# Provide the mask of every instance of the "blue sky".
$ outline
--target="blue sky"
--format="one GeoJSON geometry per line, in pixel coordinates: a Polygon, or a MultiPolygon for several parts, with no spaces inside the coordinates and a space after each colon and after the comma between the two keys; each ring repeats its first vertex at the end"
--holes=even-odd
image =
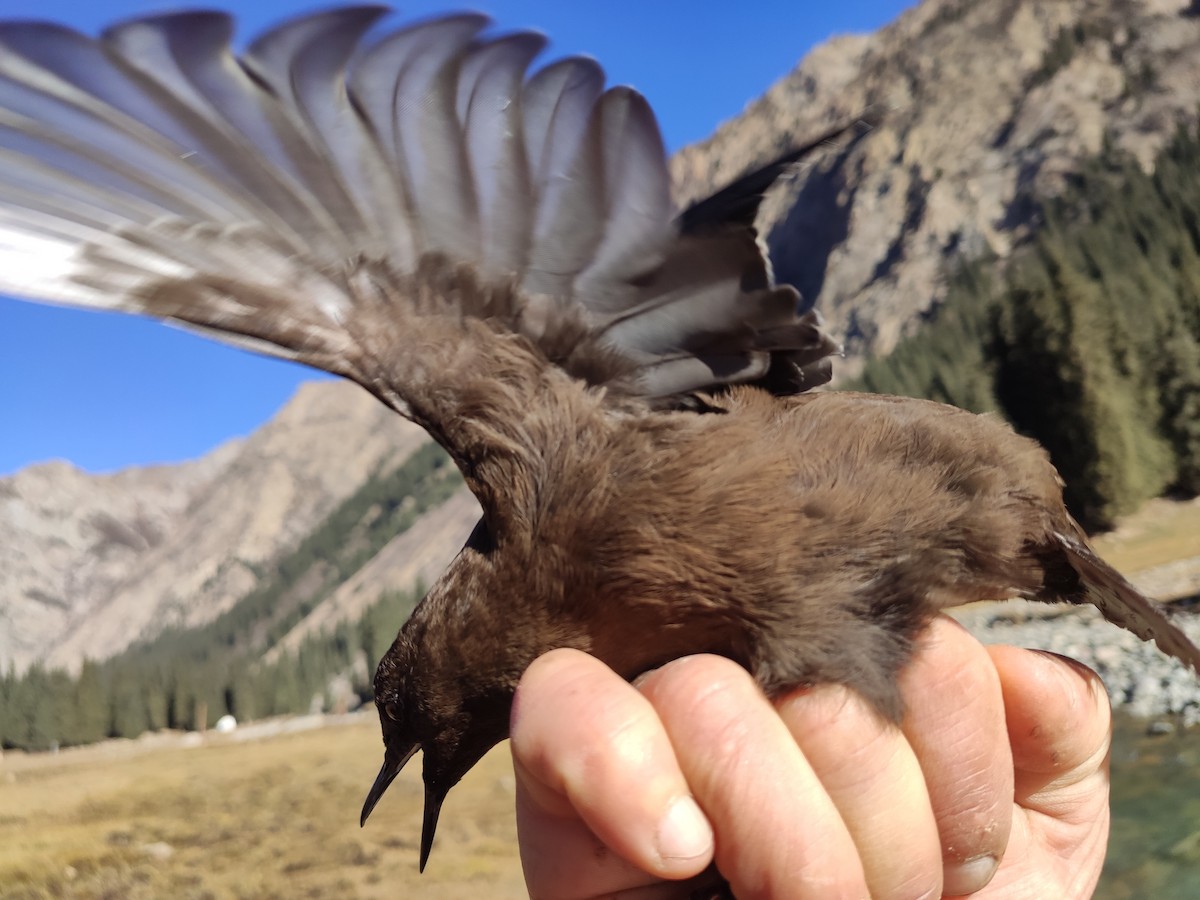
{"type": "MultiPolygon", "coordinates": [[[[311,370],[237,351],[149,321],[35,305],[0,297],[0,476],[36,462],[60,457],[92,472],[132,466],[197,457],[223,441],[250,432],[273,414],[303,380],[320,376],[311,370]]],[[[645,93],[657,111],[670,151],[705,137],[791,69],[812,46],[835,34],[871,31],[894,19],[912,0],[842,0],[838,3],[768,0],[738,4],[700,0],[608,0],[603,4],[560,0],[501,0],[451,3],[425,0],[405,4],[392,22],[465,7],[490,13],[502,29],[533,27],[550,35],[548,58],[571,53],[593,54],[606,68],[611,82],[630,84],[645,93]]],[[[92,33],[113,20],[179,7],[140,0],[83,3],[78,0],[0,0],[0,18],[39,16],[92,33]]],[[[321,4],[262,0],[225,6],[238,14],[243,37],[286,15],[321,8],[321,4]]]]}

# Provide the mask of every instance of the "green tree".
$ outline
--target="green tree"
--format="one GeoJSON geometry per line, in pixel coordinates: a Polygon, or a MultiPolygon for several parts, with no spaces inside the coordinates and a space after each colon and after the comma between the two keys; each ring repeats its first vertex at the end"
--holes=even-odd
{"type": "Polygon", "coordinates": [[[1058,235],[1051,231],[1041,243],[1039,255],[1022,269],[1006,299],[1002,320],[998,396],[1017,427],[1040,438],[1061,471],[1071,473],[1065,492],[1068,505],[1088,527],[1103,527],[1147,497],[1157,495],[1173,478],[1173,457],[1165,441],[1145,419],[1133,380],[1120,377],[1112,348],[1113,323],[1099,286],[1068,263],[1058,235]]]}
{"type": "Polygon", "coordinates": [[[74,683],[74,704],[75,711],[74,728],[69,735],[65,736],[65,743],[74,745],[91,743],[101,740],[107,736],[109,725],[109,701],[100,665],[86,658],[74,683]]]}

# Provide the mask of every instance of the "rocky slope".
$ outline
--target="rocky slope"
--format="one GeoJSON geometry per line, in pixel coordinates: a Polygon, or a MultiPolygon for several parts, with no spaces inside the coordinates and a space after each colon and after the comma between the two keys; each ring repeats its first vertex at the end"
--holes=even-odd
{"type": "Polygon", "coordinates": [[[408,530],[391,541],[362,568],[294,628],[280,643],[280,649],[295,650],[306,635],[336,625],[339,621],[356,619],[385,591],[407,591],[419,585],[429,586],[437,579],[463,545],[480,516],[480,507],[468,489],[462,488],[449,500],[420,517],[408,530]]]}
{"type": "Polygon", "coordinates": [[[359,388],[339,381],[306,384],[275,418],[251,436],[186,465],[124,471],[110,475],[89,475],[61,462],[32,467],[0,481],[0,667],[13,662],[20,668],[37,659],[73,667],[85,657],[103,658],[171,623],[194,624],[211,619],[256,585],[258,567],[293,546],[379,466],[398,463],[427,439],[423,431],[394,415],[359,388]]]}
{"type": "Polygon", "coordinates": [[[97,605],[133,572],[140,561],[166,540],[197,497],[221,473],[240,449],[235,441],[200,460],[182,465],[135,469],[102,476],[91,475],[61,461],[30,467],[0,481],[0,666],[15,663],[19,669],[49,653],[57,640],[85,610],[97,605]]]}
{"type": "Polygon", "coordinates": [[[808,300],[816,302],[846,341],[851,360],[840,371],[854,372],[856,355],[889,350],[940,297],[943,268],[961,254],[1007,256],[1037,222],[1031,195],[1057,191],[1064,176],[1108,142],[1148,162],[1181,121],[1195,122],[1200,83],[1200,17],[1188,0],[926,0],[874,35],[839,37],[814,50],[788,75],[706,141],[683,150],[673,164],[684,197],[695,197],[795,143],[867,109],[883,115],[882,122],[849,151],[829,153],[769,197],[761,219],[779,276],[796,284],[808,300]]]}

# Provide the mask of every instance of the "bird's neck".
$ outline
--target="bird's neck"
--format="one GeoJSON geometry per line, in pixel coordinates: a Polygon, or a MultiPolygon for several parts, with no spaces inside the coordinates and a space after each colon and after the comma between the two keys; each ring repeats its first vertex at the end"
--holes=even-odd
{"type": "Polygon", "coordinates": [[[558,481],[558,474],[575,466],[577,453],[604,441],[611,424],[603,403],[603,391],[585,385],[545,359],[525,338],[474,320],[454,320],[439,314],[410,323],[435,350],[419,369],[407,359],[376,360],[378,371],[367,387],[388,405],[425,427],[455,460],[494,528],[503,528],[505,522],[537,515],[537,506],[547,499],[540,487],[558,481]]]}

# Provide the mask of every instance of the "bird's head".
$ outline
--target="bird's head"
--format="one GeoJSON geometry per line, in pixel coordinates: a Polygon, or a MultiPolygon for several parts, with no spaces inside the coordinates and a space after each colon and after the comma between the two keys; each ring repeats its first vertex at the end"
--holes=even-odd
{"type": "Polygon", "coordinates": [[[374,688],[385,748],[384,763],[364,803],[360,821],[363,825],[385,791],[418,749],[422,751],[425,801],[420,860],[422,871],[428,859],[442,803],[451,788],[495,745],[507,737],[513,692],[523,668],[488,658],[506,642],[492,627],[472,628],[468,600],[480,590],[477,575],[462,557],[419,604],[376,669],[374,688]]]}

